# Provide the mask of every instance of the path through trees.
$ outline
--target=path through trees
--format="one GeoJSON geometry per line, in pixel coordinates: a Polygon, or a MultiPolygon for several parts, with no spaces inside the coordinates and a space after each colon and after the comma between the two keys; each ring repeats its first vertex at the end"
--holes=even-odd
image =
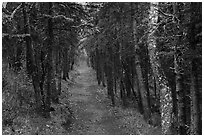
{"type": "Polygon", "coordinates": [[[99,86],[96,80],[96,75],[93,69],[92,69],[86,65],[86,62],[81,62],[79,67],[77,68],[79,75],[75,79],[76,84],[68,90],[66,90],[70,96],[69,98],[71,110],[73,110],[73,114],[74,118],[70,124],[63,126],[69,131],[68,134],[75,135],[113,135],[142,134],[161,134],[161,129],[159,128],[148,125],[143,119],[141,114],[139,112],[128,109],[123,109],[118,103],[116,107],[111,107],[111,101],[106,98],[106,88],[99,86]],[[138,122],[132,122],[136,120],[138,122]]]}
{"type": "MultiPolygon", "coordinates": [[[[109,134],[148,134],[151,132],[140,132],[137,125],[134,132],[124,132],[118,129],[117,124],[121,122],[115,116],[106,121],[106,124],[102,122],[105,117],[109,115],[109,111],[105,106],[110,107],[111,112],[119,106],[124,108],[124,114],[120,116],[124,119],[127,113],[125,109],[130,108],[138,113],[147,125],[161,128],[161,134],[178,134],[182,135],[191,134],[202,134],[202,3],[196,2],[187,3],[187,2],[115,2],[44,2],[4,2],[2,5],[2,87],[3,133],[8,134],[54,134],[57,130],[59,134],[69,134],[61,128],[63,127],[67,128],[71,120],[77,115],[86,122],[81,124],[80,120],[76,121],[76,125],[75,130],[80,129],[79,125],[95,130],[90,130],[90,134],[109,134]],[[33,119],[34,116],[45,121],[37,125],[33,119]],[[83,108],[82,109],[75,107],[71,111],[71,104],[69,104],[74,102],[83,108]],[[97,101],[98,99],[107,100],[109,103],[97,101]],[[97,121],[101,119],[102,123],[98,125],[97,121]],[[74,114],[71,112],[75,110],[79,111],[74,114]],[[70,91],[73,96],[68,96],[70,91]],[[50,125],[56,130],[51,130],[50,125]]],[[[129,122],[138,123],[136,115],[134,120],[129,122]]],[[[76,131],[73,130],[73,134],[81,134],[76,131]]],[[[89,132],[81,131],[85,134],[89,134],[89,132]]]]}

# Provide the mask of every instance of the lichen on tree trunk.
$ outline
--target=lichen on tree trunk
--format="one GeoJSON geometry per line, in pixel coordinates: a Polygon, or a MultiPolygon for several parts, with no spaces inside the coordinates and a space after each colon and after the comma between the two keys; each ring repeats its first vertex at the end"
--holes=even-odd
{"type": "Polygon", "coordinates": [[[154,33],[157,27],[158,15],[158,2],[152,2],[151,4],[150,2],[149,21],[149,28],[150,30],[148,36],[148,48],[150,60],[150,62],[156,82],[157,86],[158,86],[160,91],[156,91],[159,92],[160,92],[160,105],[161,117],[162,133],[165,134],[170,134],[170,130],[172,113],[172,95],[171,90],[168,85],[168,81],[167,81],[165,76],[160,66],[161,66],[157,55],[156,49],[157,45],[156,40],[155,33],[154,33]]]}

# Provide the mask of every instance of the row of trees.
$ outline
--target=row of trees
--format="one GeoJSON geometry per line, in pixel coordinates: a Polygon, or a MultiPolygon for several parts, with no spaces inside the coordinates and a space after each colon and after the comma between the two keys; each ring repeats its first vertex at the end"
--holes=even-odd
{"type": "Polygon", "coordinates": [[[24,3],[26,2],[21,3],[15,2],[17,3],[3,3],[2,16],[2,45],[3,63],[8,65],[10,69],[14,70],[16,74],[21,70],[25,68],[29,77],[32,81],[33,88],[34,90],[35,106],[38,111],[43,113],[46,117],[49,117],[49,112],[51,109],[51,102],[55,103],[59,103],[59,96],[61,92],[61,79],[67,80],[69,77],[68,72],[73,69],[74,59],[77,54],[77,49],[79,38],[78,32],[82,29],[81,23],[81,19],[85,18],[86,15],[83,9],[82,5],[75,3],[66,3],[62,2],[58,3],[24,3]]]}
{"type": "Polygon", "coordinates": [[[114,106],[117,93],[125,106],[130,98],[135,100],[137,104],[139,112],[143,114],[145,119],[152,124],[156,113],[161,117],[162,134],[169,134],[174,130],[176,134],[202,134],[202,124],[201,120],[202,114],[202,83],[202,20],[202,3],[155,3],[93,3],[97,8],[91,12],[92,17],[90,21],[94,26],[91,30],[88,30],[89,36],[84,42],[84,46],[88,52],[89,60],[96,72],[98,83],[107,86],[107,93],[114,106]]]}

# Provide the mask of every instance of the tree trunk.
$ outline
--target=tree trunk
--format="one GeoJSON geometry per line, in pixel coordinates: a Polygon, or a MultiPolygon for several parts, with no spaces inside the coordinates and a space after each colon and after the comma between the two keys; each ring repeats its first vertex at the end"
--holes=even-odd
{"type": "Polygon", "coordinates": [[[68,66],[69,68],[68,61],[68,55],[67,48],[65,48],[63,54],[63,79],[66,81],[68,77],[69,80],[68,75],[68,66]]]}
{"type": "Polygon", "coordinates": [[[138,100],[137,98],[138,102],[137,100],[138,104],[139,111],[142,115],[144,112],[144,108],[143,104],[144,104],[142,101],[142,97],[141,93],[140,89],[141,90],[139,85],[139,81],[138,76],[136,71],[135,76],[135,84],[138,96],[138,100]]]}
{"type": "Polygon", "coordinates": [[[198,113],[200,108],[199,107],[199,90],[196,89],[197,83],[197,74],[196,69],[197,69],[195,60],[193,60],[191,66],[192,66],[191,75],[191,90],[190,88],[191,92],[191,134],[193,135],[197,135],[202,133],[201,131],[200,133],[200,128],[202,128],[198,125],[202,125],[198,123],[202,123],[200,121],[199,115],[198,113]]]}
{"type": "MultiPolygon", "coordinates": [[[[34,51],[32,45],[31,37],[30,36],[26,36],[25,38],[26,44],[26,61],[27,71],[29,75],[30,75],[32,79],[32,83],[34,88],[35,93],[35,97],[36,105],[37,109],[41,109],[42,103],[41,104],[42,99],[41,101],[40,90],[41,92],[40,88],[39,77],[37,72],[37,68],[35,64],[33,63],[35,62],[34,59],[34,51]]],[[[25,7],[25,3],[22,3],[23,10],[24,24],[24,33],[26,34],[30,34],[30,28],[29,28],[30,26],[25,7]]]]}
{"type": "Polygon", "coordinates": [[[62,65],[61,60],[61,50],[59,49],[57,49],[56,58],[56,71],[58,79],[57,82],[57,87],[58,97],[61,93],[61,73],[62,75],[61,69],[62,71],[61,66],[62,66],[61,63],[62,65]]]}
{"type": "Polygon", "coordinates": [[[103,87],[107,86],[105,84],[105,73],[104,68],[105,64],[104,66],[105,62],[104,57],[105,59],[104,54],[105,53],[102,53],[101,60],[101,70],[102,68],[101,73],[102,76],[101,77],[103,87]]]}
{"type": "MultiPolygon", "coordinates": [[[[185,135],[186,133],[186,123],[185,106],[185,90],[183,90],[183,76],[181,70],[182,70],[181,65],[181,58],[179,54],[181,51],[177,48],[177,44],[180,45],[181,45],[181,38],[179,38],[175,37],[174,44],[174,50],[175,54],[174,55],[174,67],[175,77],[176,89],[177,107],[178,111],[177,112],[177,121],[178,125],[177,130],[178,134],[185,135]]],[[[173,11],[176,16],[177,13],[177,7],[176,3],[173,3],[173,11]]],[[[181,27],[182,26],[178,27],[181,28],[181,27]]],[[[178,30],[181,31],[181,30],[182,29],[178,30]]],[[[179,31],[178,33],[180,33],[179,31]]]]}
{"type": "MultiPolygon", "coordinates": [[[[133,32],[134,46],[136,52],[135,57],[136,72],[137,78],[135,79],[138,79],[138,84],[140,91],[140,93],[139,93],[141,96],[142,103],[144,114],[144,118],[147,120],[149,120],[150,116],[150,109],[147,98],[147,91],[144,83],[142,71],[140,62],[139,55],[137,53],[139,49],[138,43],[138,39],[136,33],[137,35],[137,20],[135,19],[133,19],[133,25],[132,23],[133,28],[133,32]]],[[[135,2],[132,6],[131,4],[132,10],[134,10],[132,14],[133,14],[132,17],[135,17],[137,13],[138,6],[137,6],[135,2]]]]}
{"type": "Polygon", "coordinates": [[[162,71],[160,63],[157,57],[156,50],[156,39],[154,35],[155,35],[154,33],[156,28],[155,24],[157,24],[158,19],[158,15],[157,11],[158,7],[158,3],[156,1],[155,3],[151,3],[150,5],[149,20],[150,18],[149,25],[150,31],[148,37],[148,48],[150,60],[150,62],[156,82],[157,83],[160,90],[160,105],[161,117],[162,133],[165,134],[170,134],[170,130],[172,113],[172,96],[171,91],[168,85],[168,82],[162,71]]]}
{"type": "Polygon", "coordinates": [[[51,93],[51,98],[53,103],[59,103],[58,93],[57,89],[56,76],[56,70],[57,72],[56,67],[57,55],[58,53],[56,45],[53,45],[52,48],[52,63],[51,61],[52,65],[51,63],[52,67],[52,71],[51,75],[52,73],[51,77],[52,81],[51,82],[51,90],[52,88],[51,93]]]}
{"type": "Polygon", "coordinates": [[[129,61],[127,58],[123,66],[125,71],[125,80],[124,78],[125,83],[125,87],[127,92],[126,91],[127,94],[125,95],[129,98],[131,95],[131,84],[129,80],[130,74],[129,64],[130,66],[129,61]]]}
{"type": "MultiPolygon", "coordinates": [[[[47,71],[47,90],[46,105],[46,111],[49,111],[50,110],[51,102],[51,96],[52,92],[51,94],[52,88],[51,86],[52,82],[52,72],[53,68],[51,67],[53,67],[52,62],[53,58],[52,60],[52,41],[54,37],[53,34],[53,30],[52,26],[53,26],[52,22],[52,18],[49,18],[48,21],[48,26],[47,30],[48,34],[48,48],[47,52],[48,50],[47,57],[47,67],[46,65],[47,71]]],[[[49,4],[49,10],[48,8],[49,15],[53,16],[52,15],[52,5],[53,5],[51,2],[47,4],[49,4]]],[[[49,114],[48,112],[46,116],[49,117],[50,112],[49,114]]]]}
{"type": "MultiPolygon", "coordinates": [[[[122,100],[123,106],[126,106],[126,102],[125,89],[125,85],[123,80],[124,78],[124,72],[122,64],[122,58],[120,53],[119,55],[119,73],[120,87],[120,96],[122,100]]],[[[122,44],[123,43],[119,42],[119,52],[123,51],[122,50],[122,44]]]]}
{"type": "Polygon", "coordinates": [[[16,72],[20,71],[22,64],[21,60],[22,52],[23,50],[21,45],[20,45],[16,47],[17,49],[16,50],[17,54],[16,52],[15,65],[14,66],[16,67],[14,68],[16,72]]]}
{"type": "Polygon", "coordinates": [[[69,57],[69,66],[70,66],[68,70],[68,72],[71,70],[73,70],[74,63],[75,53],[74,55],[75,51],[75,47],[72,43],[71,46],[69,57]]]}
{"type": "Polygon", "coordinates": [[[112,58],[113,60],[112,56],[113,58],[112,53],[112,49],[110,48],[108,49],[106,50],[108,50],[109,58],[108,58],[110,63],[106,64],[107,70],[107,88],[108,92],[110,95],[113,107],[115,104],[114,94],[113,87],[113,73],[112,58]]]}
{"type": "MultiPolygon", "coordinates": [[[[200,105],[202,100],[199,98],[202,98],[202,95],[200,94],[198,82],[198,63],[200,59],[195,57],[191,60],[191,72],[190,76],[191,80],[191,86],[190,90],[191,98],[191,127],[190,127],[192,136],[193,135],[201,135],[202,133],[202,111],[200,105]]],[[[190,24],[188,32],[188,36],[190,44],[190,49],[195,52],[197,44],[195,37],[196,33],[196,26],[195,28],[196,22],[196,16],[198,16],[195,9],[199,9],[200,4],[192,2],[190,6],[191,10],[191,15],[190,20],[191,24],[190,24]]],[[[202,7],[202,4],[201,5],[202,7]]]]}
{"type": "Polygon", "coordinates": [[[98,48],[94,49],[96,50],[96,57],[95,55],[96,59],[96,72],[98,84],[99,86],[101,83],[101,67],[100,63],[101,65],[100,58],[100,53],[98,48]]]}
{"type": "Polygon", "coordinates": [[[117,94],[117,73],[116,68],[117,70],[116,61],[116,55],[113,55],[113,64],[114,62],[113,67],[113,77],[114,81],[113,79],[114,83],[114,93],[117,94]]]}
{"type": "Polygon", "coordinates": [[[41,65],[39,67],[41,68],[40,79],[40,86],[42,99],[43,103],[43,107],[45,107],[45,100],[44,85],[46,75],[45,64],[45,55],[44,50],[43,52],[41,48],[40,57],[41,65]]]}
{"type": "MultiPolygon", "coordinates": [[[[180,74],[179,73],[181,72],[178,72],[178,68],[177,67],[179,67],[175,65],[176,81],[176,88],[177,98],[178,114],[178,134],[185,135],[186,133],[186,122],[185,107],[185,93],[183,89],[183,78],[181,77],[184,77],[180,74]]],[[[175,62],[175,64],[178,63],[176,62],[175,62]]]]}

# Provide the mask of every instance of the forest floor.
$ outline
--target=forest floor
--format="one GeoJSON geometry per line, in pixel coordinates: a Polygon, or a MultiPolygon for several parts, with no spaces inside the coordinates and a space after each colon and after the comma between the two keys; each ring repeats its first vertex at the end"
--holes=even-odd
{"type": "MultiPolygon", "coordinates": [[[[154,127],[150,125],[145,122],[142,115],[133,107],[123,107],[116,96],[116,104],[114,107],[111,105],[111,101],[107,96],[107,92],[106,88],[98,85],[97,82],[95,72],[92,68],[88,67],[85,62],[81,62],[75,66],[74,70],[69,73],[71,79],[67,81],[62,80],[62,92],[59,99],[60,104],[51,104],[55,111],[50,112],[51,118],[45,118],[35,113],[35,111],[27,107],[21,108],[16,107],[16,111],[15,115],[10,123],[8,121],[4,120],[7,124],[3,124],[2,129],[2,134],[19,135],[24,135],[28,134],[33,135],[69,135],[120,135],[154,135],[161,134],[161,127],[154,127]]],[[[31,93],[32,85],[26,85],[26,93],[31,93]]],[[[4,112],[5,117],[4,119],[11,115],[4,112]]]]}
{"type": "Polygon", "coordinates": [[[98,86],[94,71],[83,62],[77,67],[78,75],[74,78],[75,84],[65,93],[69,94],[69,101],[70,107],[72,111],[73,118],[70,123],[64,126],[67,130],[69,134],[75,135],[79,134],[84,135],[88,134],[95,135],[113,135],[144,134],[160,134],[160,129],[152,126],[146,123],[143,119],[141,114],[132,108],[122,108],[121,105],[111,106],[110,100],[107,96],[106,92],[106,88],[102,87],[103,86],[98,86]]]}

